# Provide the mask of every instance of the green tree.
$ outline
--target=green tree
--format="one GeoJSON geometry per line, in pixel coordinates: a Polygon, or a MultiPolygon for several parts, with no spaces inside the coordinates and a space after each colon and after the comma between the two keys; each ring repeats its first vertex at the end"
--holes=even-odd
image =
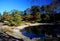
{"type": "Polygon", "coordinates": [[[47,14],[46,13],[44,20],[46,22],[48,22],[50,20],[50,16],[47,14]]]}
{"type": "Polygon", "coordinates": [[[26,20],[29,21],[30,19],[30,13],[26,14],[26,20]]]}
{"type": "Polygon", "coordinates": [[[37,12],[36,15],[35,21],[38,22],[42,21],[41,20],[41,17],[40,12],[37,12]]]}
{"type": "Polygon", "coordinates": [[[2,21],[2,16],[0,12],[0,21],[2,21]]]}
{"type": "Polygon", "coordinates": [[[9,23],[9,25],[15,25],[16,26],[21,25],[22,21],[22,17],[19,12],[20,11],[16,10],[12,12],[11,17],[9,23]]]}
{"type": "Polygon", "coordinates": [[[9,21],[10,18],[9,13],[10,12],[5,12],[7,11],[3,12],[3,16],[2,17],[3,21],[9,21]]]}
{"type": "Polygon", "coordinates": [[[32,14],[37,14],[35,13],[40,12],[40,6],[32,6],[31,9],[32,14]]]}

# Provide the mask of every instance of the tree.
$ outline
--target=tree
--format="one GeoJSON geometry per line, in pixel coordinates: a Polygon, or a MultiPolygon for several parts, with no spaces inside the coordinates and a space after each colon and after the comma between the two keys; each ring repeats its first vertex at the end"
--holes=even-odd
{"type": "Polygon", "coordinates": [[[11,17],[9,23],[9,25],[15,25],[16,26],[21,25],[22,21],[22,16],[20,14],[18,10],[16,10],[11,13],[11,17]]]}
{"type": "Polygon", "coordinates": [[[19,25],[22,23],[22,19],[21,15],[17,14],[15,14],[14,17],[14,19],[18,26],[19,25]]]}
{"type": "MultiPolygon", "coordinates": [[[[54,16],[56,12],[55,11],[55,6],[52,6],[51,4],[49,5],[45,5],[41,7],[41,11],[42,9],[43,14],[50,14],[51,18],[50,16],[50,22],[55,22],[55,16],[54,16]]],[[[45,17],[44,21],[46,19],[45,17]]]]}
{"type": "Polygon", "coordinates": [[[0,22],[2,20],[2,16],[0,12],[0,22]]]}
{"type": "Polygon", "coordinates": [[[46,22],[48,22],[50,20],[50,16],[47,14],[46,13],[44,20],[46,22]]]}
{"type": "Polygon", "coordinates": [[[37,12],[36,15],[35,21],[38,22],[42,21],[41,20],[41,17],[40,12],[37,12]]]}
{"type": "Polygon", "coordinates": [[[40,12],[40,6],[32,6],[31,9],[32,14],[37,14],[35,13],[40,12]]]}
{"type": "Polygon", "coordinates": [[[26,20],[28,20],[29,22],[30,18],[30,13],[29,13],[27,14],[26,15],[26,20]]]}
{"type": "Polygon", "coordinates": [[[5,12],[7,11],[3,12],[3,16],[2,17],[3,21],[9,21],[10,18],[9,13],[10,12],[5,12]]]}

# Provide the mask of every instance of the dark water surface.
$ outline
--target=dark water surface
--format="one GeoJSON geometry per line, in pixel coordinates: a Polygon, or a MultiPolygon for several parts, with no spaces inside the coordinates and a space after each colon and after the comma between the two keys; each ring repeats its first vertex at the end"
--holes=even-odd
{"type": "Polygon", "coordinates": [[[22,34],[30,38],[35,38],[39,37],[40,38],[44,38],[45,36],[45,32],[50,31],[48,33],[53,35],[58,34],[60,34],[60,26],[54,26],[56,25],[52,26],[46,26],[48,25],[44,26],[37,26],[24,28],[24,32],[23,30],[22,34]]]}
{"type": "Polygon", "coordinates": [[[23,31],[25,32],[22,32],[22,34],[30,38],[38,38],[39,37],[44,38],[45,36],[45,35],[41,33],[38,37],[37,35],[33,33],[28,33],[27,31],[23,31]]]}

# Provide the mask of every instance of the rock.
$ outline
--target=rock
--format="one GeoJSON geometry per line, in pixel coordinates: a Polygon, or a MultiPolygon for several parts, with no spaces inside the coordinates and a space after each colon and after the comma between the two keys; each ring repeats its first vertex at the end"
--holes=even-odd
{"type": "Polygon", "coordinates": [[[34,38],[30,41],[40,41],[40,38],[34,38]]]}
{"type": "Polygon", "coordinates": [[[18,39],[8,35],[6,35],[2,33],[0,35],[0,41],[24,41],[22,39],[18,39]],[[7,36],[8,36],[8,37],[7,38],[7,36]]]}

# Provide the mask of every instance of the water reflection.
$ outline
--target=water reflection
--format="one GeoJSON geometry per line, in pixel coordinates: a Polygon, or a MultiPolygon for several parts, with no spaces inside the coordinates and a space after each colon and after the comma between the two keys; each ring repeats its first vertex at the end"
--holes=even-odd
{"type": "Polygon", "coordinates": [[[37,38],[35,37],[45,38],[46,36],[46,35],[54,37],[57,37],[57,34],[60,34],[60,29],[59,31],[60,27],[59,25],[41,25],[39,26],[35,26],[24,28],[24,31],[21,33],[24,35],[31,38],[37,38]]]}

